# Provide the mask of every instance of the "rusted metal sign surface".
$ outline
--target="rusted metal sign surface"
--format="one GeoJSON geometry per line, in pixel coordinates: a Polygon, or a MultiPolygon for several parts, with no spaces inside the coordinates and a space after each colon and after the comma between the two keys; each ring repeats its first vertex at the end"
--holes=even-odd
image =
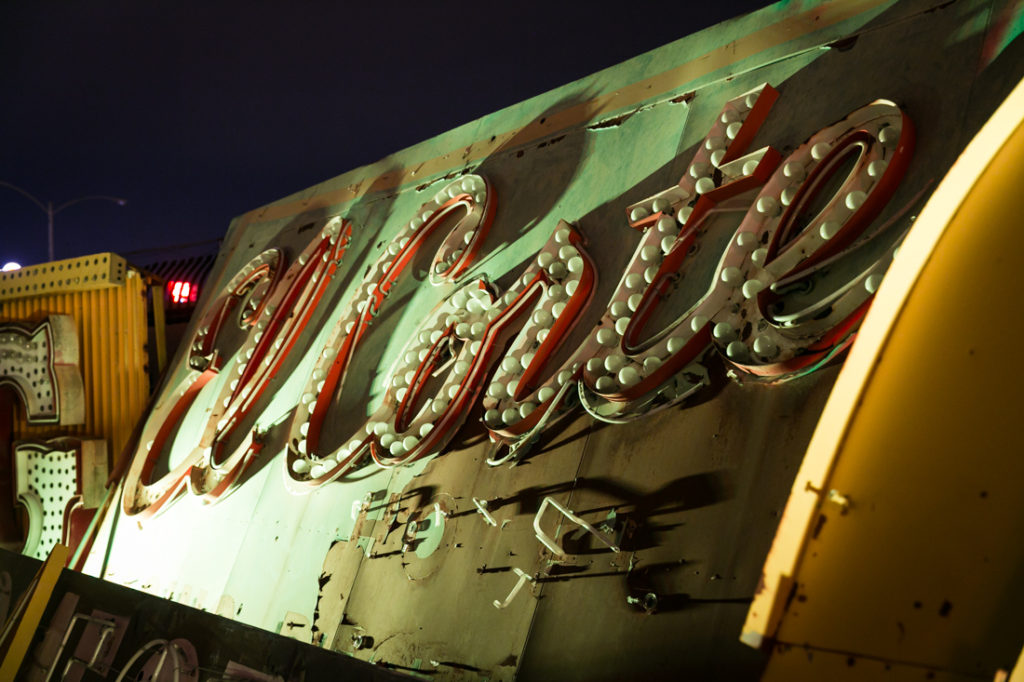
{"type": "Polygon", "coordinates": [[[365,658],[449,678],[672,679],[756,679],[766,654],[738,642],[740,630],[789,489],[841,361],[917,214],[957,155],[1022,74],[1020,40],[997,21],[1004,3],[840,2],[779,5],[728,23],[465,126],[240,217],[233,224],[170,381],[151,412],[124,484],[120,513],[104,525],[86,569],[124,583],[146,575],[150,591],[365,658]]]}

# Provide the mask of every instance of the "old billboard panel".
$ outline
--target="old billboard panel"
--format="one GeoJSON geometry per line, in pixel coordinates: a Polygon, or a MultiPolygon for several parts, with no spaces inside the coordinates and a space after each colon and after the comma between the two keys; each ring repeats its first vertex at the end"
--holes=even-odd
{"type": "MultiPolygon", "coordinates": [[[[240,216],[233,222],[183,347],[142,431],[115,513],[108,514],[85,567],[94,574],[375,662],[448,679],[758,679],[770,650],[743,645],[740,633],[791,486],[842,362],[913,223],[952,163],[1021,77],[1020,7],[1006,2],[864,2],[779,4],[696,34],[240,216]]],[[[1010,665],[997,650],[978,669],[985,674],[1010,665]]]]}

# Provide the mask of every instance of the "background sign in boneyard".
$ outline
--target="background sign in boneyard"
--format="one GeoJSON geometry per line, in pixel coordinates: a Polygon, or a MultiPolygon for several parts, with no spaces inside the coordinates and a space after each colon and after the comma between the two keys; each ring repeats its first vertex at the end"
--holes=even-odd
{"type": "Polygon", "coordinates": [[[848,2],[816,5],[787,3],[734,20],[483,119],[250,213],[233,222],[196,322],[194,343],[182,351],[154,409],[125,484],[124,512],[108,519],[86,569],[254,624],[350,651],[361,634],[359,656],[454,676],[504,678],[553,670],[572,680],[684,671],[733,679],[755,676],[765,656],[736,640],[789,486],[836,372],[835,356],[912,220],[955,157],[1021,76],[1020,8],[1012,2],[848,2]],[[736,141],[751,133],[746,157],[728,168],[736,141]],[[642,291],[652,281],[665,297],[655,311],[642,291]],[[805,248],[814,270],[794,262],[771,266],[805,248]],[[636,357],[613,351],[623,333],[636,357]],[[562,399],[567,409],[547,417],[545,407],[562,399]],[[508,455],[527,433],[530,447],[508,455]],[[645,346],[655,329],[674,329],[645,346]],[[561,330],[578,302],[579,318],[561,330]],[[526,324],[533,338],[513,337],[526,324]],[[767,313],[774,325],[750,322],[767,313]],[[765,371],[789,381],[763,381],[765,371]]]}
{"type": "Polygon", "coordinates": [[[296,641],[115,584],[59,568],[51,577],[38,559],[0,550],[0,617],[16,615],[38,622],[28,654],[18,666],[5,659],[5,679],[33,680],[134,679],[195,681],[213,679],[282,680],[284,675],[305,674],[307,679],[343,679],[374,681],[401,680],[407,677],[336,654],[300,644],[296,641]],[[26,602],[42,591],[49,596],[36,614],[25,616],[26,602]],[[209,632],[218,632],[219,638],[208,637],[209,632]]]}

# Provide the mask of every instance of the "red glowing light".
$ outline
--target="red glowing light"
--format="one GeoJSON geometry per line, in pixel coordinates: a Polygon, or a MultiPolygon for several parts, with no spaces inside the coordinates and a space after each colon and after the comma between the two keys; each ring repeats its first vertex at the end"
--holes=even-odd
{"type": "Polygon", "coordinates": [[[196,301],[198,292],[198,287],[187,281],[169,281],[167,284],[167,289],[172,303],[177,304],[185,304],[196,301]]]}

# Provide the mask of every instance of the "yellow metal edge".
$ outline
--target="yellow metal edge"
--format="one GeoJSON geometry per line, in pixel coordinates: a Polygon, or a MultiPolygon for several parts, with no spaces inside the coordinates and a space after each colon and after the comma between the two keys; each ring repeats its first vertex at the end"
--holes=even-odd
{"type": "Polygon", "coordinates": [[[798,472],[762,571],[762,577],[741,632],[740,641],[757,649],[775,634],[806,544],[820,506],[828,492],[828,484],[837,453],[843,444],[865,388],[872,378],[877,361],[913,288],[950,223],[997,153],[1024,120],[1024,83],[1022,79],[967,147],[939,185],[920,214],[879,289],[825,407],[798,472]]]}
{"type": "MultiPolygon", "coordinates": [[[[1022,649],[1021,653],[1013,669],[1010,673],[1008,678],[1008,682],[1024,682],[1024,649],[1022,649]]],[[[998,676],[996,681],[999,682],[998,676]]]]}
{"type": "Polygon", "coordinates": [[[0,301],[78,291],[100,289],[123,285],[127,269],[127,261],[122,257],[110,251],[96,254],[24,267],[18,270],[0,273],[0,301]]]}
{"type": "Polygon", "coordinates": [[[0,680],[14,680],[37,630],[44,611],[49,602],[54,589],[68,558],[68,549],[65,545],[58,543],[54,547],[49,556],[40,569],[23,612],[12,633],[8,629],[9,637],[9,644],[0,663],[0,680]]]}
{"type": "Polygon", "coordinates": [[[163,297],[163,285],[151,284],[148,287],[151,295],[153,310],[155,343],[157,360],[157,374],[162,373],[167,364],[166,319],[163,297]]]}

